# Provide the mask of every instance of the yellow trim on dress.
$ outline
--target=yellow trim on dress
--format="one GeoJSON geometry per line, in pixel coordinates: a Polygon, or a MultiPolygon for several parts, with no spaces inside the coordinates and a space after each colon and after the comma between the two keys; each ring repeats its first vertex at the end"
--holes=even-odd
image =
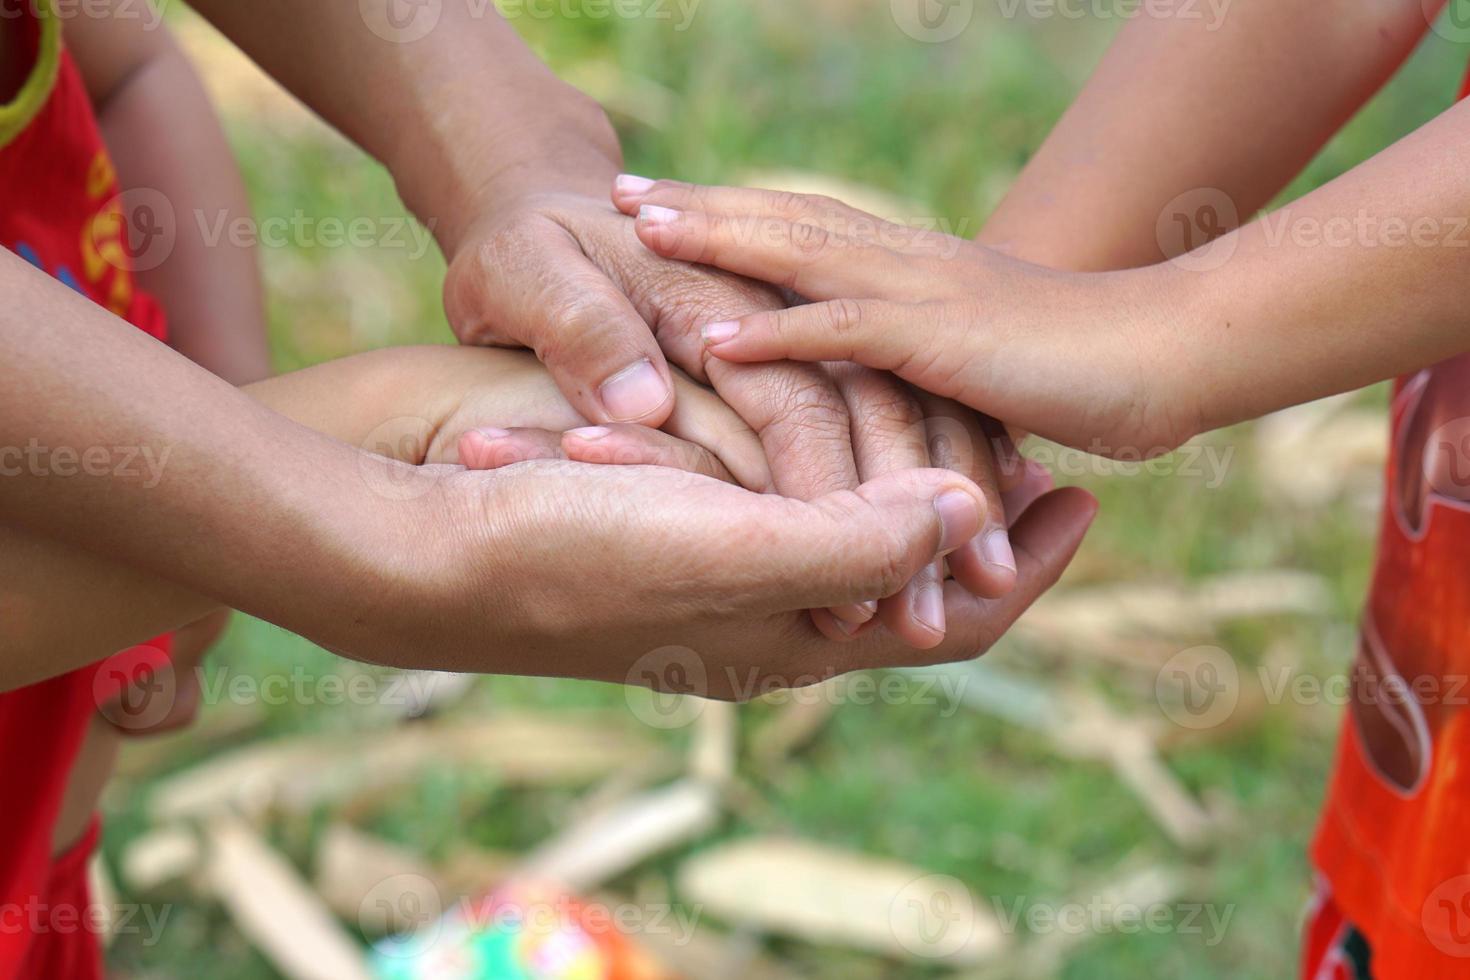
{"type": "Polygon", "coordinates": [[[33,9],[37,16],[40,30],[37,58],[31,72],[13,101],[0,106],[0,147],[7,145],[26,128],[45,105],[55,86],[60,64],[60,23],[54,14],[50,0],[32,0],[33,9]]]}

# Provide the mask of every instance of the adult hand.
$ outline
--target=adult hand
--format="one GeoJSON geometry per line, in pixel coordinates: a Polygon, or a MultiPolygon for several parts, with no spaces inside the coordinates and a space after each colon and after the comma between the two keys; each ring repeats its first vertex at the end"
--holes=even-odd
{"type": "Polygon", "coordinates": [[[1189,395],[1166,367],[1178,343],[1169,327],[1172,294],[1153,279],[1154,270],[1088,274],[1058,272],[1018,261],[959,238],[895,225],[827,198],[664,182],[645,195],[636,227],[641,240],[659,255],[711,265],[779,284],[815,302],[704,324],[707,351],[719,359],[743,363],[789,358],[814,361],[849,360],[892,372],[916,385],[1066,445],[1109,456],[1153,455],[1175,447],[1197,432],[1199,421],[1189,395]]]}
{"type": "MultiPolygon", "coordinates": [[[[922,412],[906,385],[883,373],[795,363],[737,365],[707,359],[698,335],[701,324],[784,307],[779,291],[741,277],[656,256],[638,241],[631,223],[602,197],[579,190],[538,190],[526,176],[511,194],[499,183],[470,208],[484,216],[444,239],[453,256],[444,294],[451,322],[462,342],[530,346],[545,363],[573,407],[594,423],[664,423],[672,410],[671,373],[662,353],[694,377],[704,380],[755,430],[767,452],[774,491],[806,500],[900,469],[930,466],[922,412]]],[[[881,610],[883,622],[913,645],[933,646],[943,635],[942,605],[937,600],[943,569],[931,567],[891,602],[878,603],[878,595],[814,615],[825,634],[843,639],[881,610]]],[[[1010,588],[1014,578],[998,496],[994,493],[986,559],[967,566],[963,582],[981,596],[996,596],[1010,588]]],[[[984,484],[995,485],[989,451],[975,454],[971,473],[984,484]]],[[[622,208],[637,200],[639,180],[624,177],[614,196],[622,208]]],[[[577,189],[587,183],[586,176],[550,173],[546,179],[577,189]]]]}
{"type": "Polygon", "coordinates": [[[978,486],[945,469],[907,471],[808,501],[756,494],[707,478],[653,466],[598,466],[537,459],[487,474],[428,467],[418,472],[433,488],[417,501],[419,530],[393,567],[414,569],[393,591],[393,603],[374,603],[358,617],[336,620],[331,635],[313,637],[353,655],[404,666],[566,676],[643,684],[636,667],[654,652],[677,648],[681,664],[697,663],[705,679],[694,693],[729,698],[863,668],[969,657],[984,651],[1062,571],[1094,515],[1095,502],[1081,490],[1058,490],[1038,500],[1012,530],[1018,557],[1018,586],[1002,600],[980,600],[953,582],[943,588],[947,633],[942,643],[921,655],[890,633],[873,629],[842,645],[818,633],[803,610],[895,594],[920,570],[979,532],[987,507],[978,486]]]}
{"type": "MultiPolygon", "coordinates": [[[[987,502],[986,529],[944,560],[933,563],[892,598],[873,603],[878,614],[850,624],[824,610],[813,611],[813,621],[828,638],[844,642],[881,623],[910,645],[926,648],[941,642],[945,626],[942,587],[947,566],[957,581],[978,596],[999,597],[1015,587],[1015,561],[1006,532],[1008,512],[1018,515],[1049,486],[1018,487],[1017,492],[1002,492],[994,482],[985,432],[976,414],[952,402],[925,396],[924,415],[903,434],[909,445],[894,447],[917,457],[916,467],[938,466],[971,477],[984,489],[987,502]]],[[[670,467],[752,487],[751,478],[738,479],[724,460],[745,461],[748,473],[764,462],[748,431],[744,431],[722,403],[702,404],[713,396],[694,386],[686,397],[682,397],[668,431],[627,424],[566,427],[553,420],[538,425],[525,422],[512,428],[478,425],[465,432],[453,456],[429,451],[426,460],[460,462],[473,469],[496,469],[531,460],[558,459],[606,465],[670,467]]],[[[471,402],[459,414],[472,421],[496,418],[471,402]]],[[[454,420],[440,429],[444,439],[463,429],[461,421],[454,420]]],[[[854,375],[867,370],[853,367],[854,375]]]]}

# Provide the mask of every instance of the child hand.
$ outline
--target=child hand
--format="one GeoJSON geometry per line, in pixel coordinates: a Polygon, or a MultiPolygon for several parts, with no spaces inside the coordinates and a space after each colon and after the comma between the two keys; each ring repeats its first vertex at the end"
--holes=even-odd
{"type": "Polygon", "coordinates": [[[1171,354],[1168,325],[1171,296],[1168,267],[1104,274],[1063,273],[1023,263],[959,238],[897,225],[825,198],[763,191],[659,182],[639,198],[616,197],[624,212],[635,213],[638,238],[659,255],[703,263],[784,286],[814,303],[704,326],[707,352],[726,361],[849,360],[892,372],[917,386],[1056,441],[1102,455],[1153,455],[1174,448],[1196,432],[1198,414],[1165,368],[1171,354]]]}
{"type": "Polygon", "coordinates": [[[592,426],[570,406],[549,372],[530,353],[519,351],[486,351],[500,363],[493,383],[470,387],[429,446],[424,462],[461,464],[471,469],[492,469],[531,459],[566,459],[580,462],[667,466],[709,476],[761,493],[772,491],[771,474],[761,442],[746,423],[714,393],[672,368],[676,395],[674,408],[662,429],[650,429],[633,423],[592,426]]]}

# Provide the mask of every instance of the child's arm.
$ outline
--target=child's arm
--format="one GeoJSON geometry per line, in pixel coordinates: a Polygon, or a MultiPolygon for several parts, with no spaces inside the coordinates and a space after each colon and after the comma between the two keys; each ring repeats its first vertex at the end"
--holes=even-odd
{"type": "Polygon", "coordinates": [[[252,239],[233,241],[227,233],[212,242],[207,238],[252,215],[243,180],[215,113],[192,66],[164,25],[112,8],[65,19],[65,40],[87,85],[128,206],[148,207],[150,218],[176,234],[166,259],[155,266],[152,254],[135,275],[138,285],[152,293],[168,313],[171,345],[193,361],[236,385],[258,380],[270,374],[264,307],[256,250],[252,239]]]}
{"type": "MultiPolygon", "coordinates": [[[[1158,262],[1165,246],[1181,241],[1184,221],[1198,243],[1254,214],[1394,71],[1422,35],[1439,5],[1402,0],[1343,10],[1307,0],[1239,0],[1219,19],[1199,14],[1138,17],[1125,27],[1088,83],[985,226],[978,241],[1025,260],[1067,270],[1115,269],[1158,262]]],[[[644,203],[678,207],[680,197],[614,192],[615,204],[631,215],[644,203]]],[[[1047,353],[1012,344],[1010,354],[1036,367],[1039,382],[1046,384],[1047,353]]],[[[1158,449],[1153,438],[1113,439],[1103,449],[1124,453],[1140,442],[1158,449]]],[[[1067,304],[1066,295],[1051,296],[1051,282],[1035,275],[1026,278],[1048,301],[1067,304]]],[[[1098,330],[1116,321],[1110,297],[1099,297],[1098,330]]],[[[940,257],[957,260],[975,252],[930,241],[940,257]]],[[[930,323],[903,330],[914,339],[932,334],[930,323]]],[[[882,298],[870,283],[848,295],[882,298]]],[[[997,304],[1012,307],[1025,300],[1020,293],[997,304]]],[[[1105,399],[1090,399],[1089,414],[1094,417],[1105,399]]],[[[1182,431],[1157,440],[1159,445],[1178,438],[1182,431]]],[[[957,268],[962,260],[933,264],[957,268]]],[[[1052,388],[1067,383],[1052,374],[1052,388]]]]}
{"type": "MultiPolygon", "coordinates": [[[[545,370],[526,352],[444,346],[387,349],[353,356],[246,386],[259,403],[333,438],[413,465],[457,463],[459,438],[484,426],[514,427],[545,442],[561,431],[586,424],[568,405],[545,370]]],[[[219,605],[192,591],[91,554],[12,527],[0,526],[0,580],[8,584],[0,596],[0,691],[42,679],[205,616],[219,605]]],[[[732,481],[732,471],[757,484],[769,478],[759,440],[716,396],[678,375],[680,401],[664,432],[631,425],[612,432],[625,449],[618,462],[673,465],[732,481]],[[686,443],[673,432],[704,440],[703,444],[686,443]]],[[[574,431],[562,437],[565,458],[594,461],[574,431]]]]}
{"type": "Polygon", "coordinates": [[[1150,264],[1177,253],[1182,218],[1202,237],[1213,217],[1229,231],[1264,207],[1403,62],[1426,31],[1442,0],[1405,0],[1339,5],[1309,0],[1234,0],[1216,14],[1212,4],[1180,4],[1175,12],[1136,17],[1124,27],[1079,94],[987,220],[977,240],[1021,259],[1056,268],[1095,272],[1150,264]]]}
{"type": "Polygon", "coordinates": [[[1350,173],[1283,209],[1172,262],[1123,272],[1080,274],[1044,270],[962,240],[890,226],[840,205],[809,199],[800,215],[767,192],[663,187],[650,196],[637,225],[641,239],[657,252],[779,282],[820,303],[705,327],[710,353],[733,361],[853,359],[1054,440],[1105,455],[1154,454],[1174,447],[1196,433],[1430,365],[1470,348],[1463,312],[1470,297],[1470,193],[1457,165],[1470,148],[1470,106],[1461,104],[1350,173]]]}

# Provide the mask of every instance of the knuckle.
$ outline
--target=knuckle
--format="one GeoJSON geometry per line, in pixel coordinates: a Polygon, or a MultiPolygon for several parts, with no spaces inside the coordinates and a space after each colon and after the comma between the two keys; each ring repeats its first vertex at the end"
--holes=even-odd
{"type": "Polygon", "coordinates": [[[850,415],[840,396],[826,380],[818,376],[792,378],[788,383],[772,393],[773,407],[766,429],[787,429],[828,434],[840,434],[846,438],[850,433],[850,415]]]}
{"type": "Polygon", "coordinates": [[[740,279],[732,274],[686,266],[650,269],[638,285],[639,298],[656,311],[659,329],[671,329],[680,334],[694,330],[713,320],[742,316],[753,310],[777,305],[778,300],[773,292],[740,279]]]}
{"type": "Polygon", "coordinates": [[[790,238],[793,249],[801,256],[809,261],[817,259],[827,251],[831,238],[827,230],[817,225],[802,222],[791,225],[790,238]]]}
{"type": "MultiPolygon", "coordinates": [[[[874,557],[880,596],[884,598],[897,594],[913,575],[910,565],[907,543],[896,530],[888,529],[881,534],[875,537],[876,552],[874,557]]],[[[880,520],[878,526],[884,525],[880,520]]]]}
{"type": "Polygon", "coordinates": [[[674,203],[681,204],[687,209],[709,212],[711,203],[711,192],[709,188],[703,185],[671,180],[660,181],[661,187],[674,203]]]}
{"type": "Polygon", "coordinates": [[[916,399],[907,391],[898,385],[889,383],[876,383],[871,391],[864,396],[861,414],[868,420],[885,428],[894,429],[909,429],[922,421],[922,412],[916,399]]]}
{"type": "Polygon", "coordinates": [[[853,485],[856,479],[851,450],[851,423],[849,414],[837,394],[819,383],[796,384],[787,397],[769,409],[768,421],[759,431],[779,492],[808,493],[853,485]]]}
{"type": "Polygon", "coordinates": [[[807,196],[796,192],[778,190],[768,192],[767,206],[776,215],[793,220],[806,215],[809,211],[807,196]]]}
{"type": "Polygon", "coordinates": [[[864,307],[861,301],[849,297],[830,301],[822,305],[821,312],[825,326],[832,334],[840,336],[851,336],[859,333],[863,327],[864,307]]]}
{"type": "Polygon", "coordinates": [[[888,471],[899,468],[935,465],[924,420],[917,406],[904,391],[884,393],[863,404],[853,417],[853,425],[858,442],[874,471],[888,471]]]}
{"type": "Polygon", "coordinates": [[[941,419],[936,422],[932,419],[926,439],[933,466],[965,474],[983,485],[991,483],[993,478],[985,457],[978,451],[974,440],[969,431],[957,422],[941,419]]]}

